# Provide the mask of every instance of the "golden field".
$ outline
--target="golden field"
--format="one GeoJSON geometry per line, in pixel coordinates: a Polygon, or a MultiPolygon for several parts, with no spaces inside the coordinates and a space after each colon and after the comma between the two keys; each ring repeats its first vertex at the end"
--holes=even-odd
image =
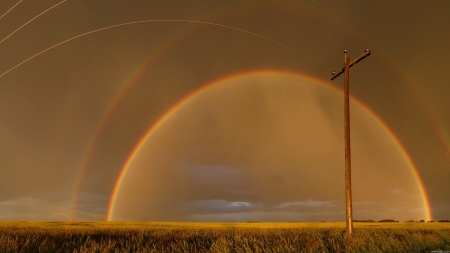
{"type": "Polygon", "coordinates": [[[339,222],[309,222],[273,223],[268,222],[258,223],[254,222],[242,223],[190,223],[168,222],[64,222],[2,221],[0,225],[0,252],[415,252],[450,251],[450,223],[411,223],[407,222],[391,223],[354,223],[354,236],[350,239],[345,232],[345,223],[339,222]]]}

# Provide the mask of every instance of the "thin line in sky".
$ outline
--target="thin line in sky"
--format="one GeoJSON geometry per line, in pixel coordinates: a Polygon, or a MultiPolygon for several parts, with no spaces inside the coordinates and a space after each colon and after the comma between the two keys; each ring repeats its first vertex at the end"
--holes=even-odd
{"type": "Polygon", "coordinates": [[[31,19],[15,30],[7,36],[2,40],[1,39],[0,44],[10,37],[11,36],[27,25],[42,15],[54,8],[63,3],[67,1],[68,0],[64,0],[60,2],[47,9],[31,19]]]}
{"type": "Polygon", "coordinates": [[[364,44],[355,36],[343,25],[338,21],[330,14],[324,9],[314,1],[313,0],[309,0],[320,9],[332,19],[339,25],[349,34],[357,41],[358,41],[360,45],[364,47],[364,44]]]}
{"type": "MultiPolygon", "coordinates": [[[[388,96],[393,100],[395,101],[395,102],[398,106],[418,128],[427,138],[432,145],[437,149],[444,159],[445,160],[450,164],[450,162],[447,157],[443,154],[441,150],[436,146],[434,142],[432,142],[428,135],[426,135],[424,131],[416,124],[412,118],[397,101],[396,99],[383,88],[383,89],[388,96]]],[[[424,152],[428,154],[430,158],[432,158],[435,162],[440,168],[445,170],[430,154],[423,149],[423,147],[416,142],[414,141],[424,152]]],[[[370,75],[375,82],[380,86],[381,86],[381,84],[364,66],[362,66],[366,73],[370,75]]],[[[401,127],[398,128],[405,132],[401,127]]],[[[380,112],[382,111],[380,110],[379,110],[380,112]]]]}
{"type": "Polygon", "coordinates": [[[298,18],[312,27],[321,33],[336,44],[340,47],[342,48],[340,49],[345,49],[342,45],[328,35],[317,27],[303,18],[297,14],[291,11],[285,7],[271,0],[267,0],[271,3],[288,12],[298,18]]]}
{"type": "Polygon", "coordinates": [[[259,34],[242,29],[226,25],[215,23],[202,21],[190,20],[176,20],[168,19],[166,20],[145,20],[122,23],[101,28],[86,32],[70,38],[56,44],[48,48],[43,50],[28,58],[19,63],[1,74],[0,78],[23,64],[36,57],[48,51],[61,45],[86,35],[114,28],[130,25],[146,23],[155,22],[192,23],[199,24],[208,25],[225,28],[241,32],[255,36],[266,40],[276,44],[292,51],[310,60],[327,69],[331,71],[331,69],[318,61],[307,55],[293,48],[282,43],[272,39],[259,34]]]}
{"type": "MultiPolygon", "coordinates": [[[[446,146],[438,135],[425,119],[414,104],[412,102],[409,98],[400,87],[393,79],[392,77],[383,65],[380,63],[375,55],[372,55],[372,57],[376,62],[382,69],[386,74],[388,76],[392,83],[394,83],[396,87],[402,94],[407,100],[409,103],[419,115],[421,117],[422,121],[426,123],[426,124],[431,130],[435,136],[444,148],[448,155],[450,155],[450,151],[448,150],[446,146]]],[[[365,45],[351,32],[341,23],[323,8],[313,0],[309,0],[320,9],[334,21],[340,26],[358,42],[361,46],[365,47],[365,45]]],[[[448,162],[448,157],[447,157],[441,153],[443,152],[438,148],[436,146],[430,139],[415,122],[415,121],[411,119],[411,116],[410,118],[428,139],[443,156],[448,162]]],[[[381,85],[378,81],[377,83],[381,86],[381,85]]],[[[366,72],[368,73],[367,69],[366,72]]]]}
{"type": "Polygon", "coordinates": [[[19,4],[23,1],[21,0],[18,2],[3,14],[0,18],[0,20],[11,11],[19,4]]]}
{"type": "Polygon", "coordinates": [[[446,145],[442,142],[441,138],[437,137],[437,133],[434,130],[428,123],[429,122],[425,120],[421,113],[420,114],[418,110],[416,107],[411,101],[408,96],[406,96],[406,95],[396,82],[394,82],[392,77],[391,76],[384,67],[378,60],[375,56],[374,59],[377,63],[383,70],[387,75],[389,78],[401,92],[403,95],[403,96],[407,98],[408,101],[413,107],[420,116],[421,118],[427,125],[432,131],[441,144],[444,148],[448,155],[450,155],[450,151],[447,149],[446,145]]]}
{"type": "MultiPolygon", "coordinates": [[[[430,142],[434,146],[444,159],[446,162],[450,164],[449,158],[442,153],[442,152],[430,138],[422,129],[412,118],[397,101],[394,97],[387,92],[387,91],[375,77],[363,66],[364,69],[375,81],[389,96],[411,120],[422,133],[430,142]]],[[[384,68],[372,54],[378,65],[380,65],[385,73],[388,75],[391,80],[395,85],[407,99],[409,103],[413,106],[414,110],[416,111],[431,130],[433,134],[439,141],[446,151],[450,154],[450,153],[447,149],[442,141],[438,136],[430,125],[426,121],[418,110],[413,104],[396,82],[394,81],[384,68]]],[[[271,0],[267,0],[271,3],[275,5],[298,18],[320,32],[337,45],[343,49],[344,47],[321,30],[297,14],[291,11],[285,7],[271,0]]],[[[366,48],[362,42],[358,39],[343,25],[334,18],[319,5],[312,0],[309,0],[313,3],[323,11],[339,25],[357,41],[362,47],[366,48]]],[[[436,164],[442,168],[436,161],[435,159],[430,156],[433,160],[435,160],[436,164]]]]}
{"type": "MultiPolygon", "coordinates": [[[[436,160],[436,159],[431,156],[423,147],[423,146],[416,142],[400,125],[393,120],[392,120],[384,113],[380,110],[379,110],[377,106],[370,101],[371,100],[366,99],[367,102],[373,107],[378,109],[378,113],[380,113],[383,117],[385,119],[391,122],[391,124],[395,125],[402,132],[417,146],[433,160],[443,171],[450,174],[450,172],[444,169],[436,160]]],[[[358,90],[354,88],[355,93],[358,94],[359,92],[359,96],[362,97],[363,97],[362,93],[358,91],[358,90]]]]}

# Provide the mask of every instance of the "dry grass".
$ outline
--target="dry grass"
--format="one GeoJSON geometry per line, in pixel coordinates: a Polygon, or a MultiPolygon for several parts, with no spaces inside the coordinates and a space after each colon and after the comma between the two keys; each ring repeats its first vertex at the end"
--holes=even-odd
{"type": "Polygon", "coordinates": [[[345,235],[345,223],[156,223],[134,222],[0,222],[0,252],[429,252],[435,250],[450,250],[450,223],[355,223],[355,233],[352,239],[345,235]]]}

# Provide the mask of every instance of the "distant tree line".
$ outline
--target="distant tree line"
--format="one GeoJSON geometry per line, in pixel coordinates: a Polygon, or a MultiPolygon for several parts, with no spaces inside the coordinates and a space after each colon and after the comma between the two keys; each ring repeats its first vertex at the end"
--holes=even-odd
{"type": "MultiPolygon", "coordinates": [[[[399,222],[398,220],[390,219],[385,219],[377,221],[370,219],[366,219],[368,220],[353,220],[353,222],[399,222]]],[[[416,221],[414,220],[409,220],[405,222],[425,222],[425,220],[416,221]]],[[[440,220],[437,222],[450,222],[450,220],[440,220]]],[[[432,220],[430,221],[426,221],[429,222],[436,222],[432,220]]]]}
{"type": "Polygon", "coordinates": [[[392,219],[385,219],[377,221],[370,219],[366,220],[353,220],[353,222],[399,222],[399,221],[392,219]]]}

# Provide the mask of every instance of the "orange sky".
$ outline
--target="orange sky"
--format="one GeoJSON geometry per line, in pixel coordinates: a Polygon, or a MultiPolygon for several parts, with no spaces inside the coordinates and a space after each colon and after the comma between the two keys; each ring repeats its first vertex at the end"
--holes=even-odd
{"type": "MultiPolygon", "coordinates": [[[[138,162],[124,180],[117,204],[133,206],[133,210],[116,209],[127,219],[220,220],[281,220],[290,219],[317,220],[343,220],[343,149],[342,102],[337,92],[324,86],[280,74],[288,72],[321,80],[327,85],[341,90],[343,79],[329,81],[331,71],[343,66],[342,46],[348,49],[352,59],[370,47],[372,55],[351,69],[351,93],[377,115],[392,131],[410,156],[425,186],[434,220],[449,219],[450,203],[446,195],[450,190],[450,148],[449,87],[445,74],[450,65],[447,43],[450,39],[449,1],[442,0],[429,3],[403,1],[370,3],[349,1],[332,2],[315,1],[343,25],[344,29],[312,2],[275,1],[298,15],[292,14],[267,1],[154,1],[79,1],[67,0],[23,1],[8,12],[18,1],[6,0],[0,5],[0,40],[0,56],[0,137],[0,219],[105,220],[110,197],[121,169],[132,151],[151,126],[168,110],[190,93],[209,83],[238,73],[271,69],[281,73],[272,77],[242,79],[219,87],[187,104],[163,124],[136,158],[138,162]],[[75,38],[81,34],[122,23],[155,19],[192,20],[218,24],[223,26],[181,22],[152,22],[115,27],[75,38]],[[54,7],[12,34],[18,28],[53,6],[54,7]],[[74,39],[55,47],[51,47],[70,38],[74,39]],[[37,56],[15,68],[20,63],[37,54],[37,56]]],[[[400,150],[393,140],[372,117],[365,117],[365,110],[357,107],[352,112],[352,139],[355,180],[355,213],[364,218],[420,219],[424,217],[417,183],[400,150]]]]}

